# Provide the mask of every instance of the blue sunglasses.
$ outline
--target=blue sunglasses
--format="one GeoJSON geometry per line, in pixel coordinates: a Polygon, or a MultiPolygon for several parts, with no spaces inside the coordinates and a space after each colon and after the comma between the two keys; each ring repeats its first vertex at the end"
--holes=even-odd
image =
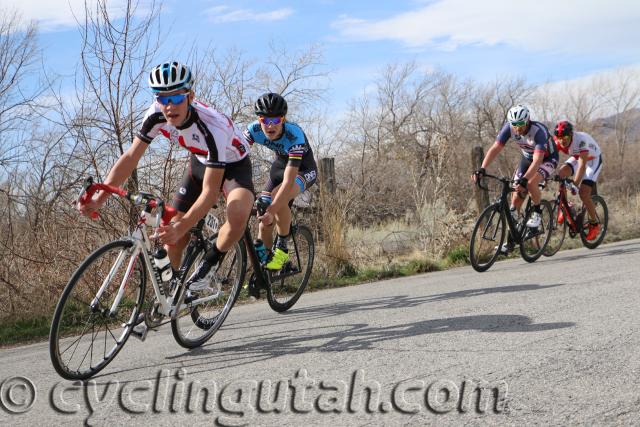
{"type": "Polygon", "coordinates": [[[186,99],[187,95],[187,94],[182,93],[184,94],[166,95],[168,96],[159,95],[155,97],[156,101],[163,105],[167,105],[171,103],[175,105],[181,104],[186,99]]]}
{"type": "Polygon", "coordinates": [[[259,122],[267,126],[272,125],[276,125],[280,124],[283,120],[283,117],[272,117],[258,116],[259,122]]]}

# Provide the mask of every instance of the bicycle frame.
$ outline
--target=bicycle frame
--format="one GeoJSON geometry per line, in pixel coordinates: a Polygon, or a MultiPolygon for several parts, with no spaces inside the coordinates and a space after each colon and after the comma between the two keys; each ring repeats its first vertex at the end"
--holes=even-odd
{"type": "MultiPolygon", "coordinates": [[[[132,243],[132,250],[121,252],[115,262],[90,305],[92,309],[95,309],[102,295],[125,259],[129,256],[129,261],[125,273],[109,311],[109,315],[113,316],[116,312],[126,289],[127,284],[134,270],[136,262],[141,254],[149,274],[158,305],[158,313],[173,318],[182,310],[212,300],[218,297],[217,293],[188,302],[176,307],[174,303],[178,298],[179,287],[175,287],[172,295],[167,293],[161,282],[160,276],[153,261],[151,252],[152,246],[151,239],[147,233],[146,226],[150,226],[156,229],[161,224],[167,224],[177,211],[171,207],[165,206],[163,202],[146,193],[131,193],[119,188],[104,184],[94,183],[91,179],[87,179],[84,186],[84,191],[79,198],[80,203],[86,203],[96,191],[100,190],[126,198],[135,204],[141,204],[145,206],[141,213],[137,224],[134,230],[126,239],[132,243]],[[155,207],[157,211],[156,215],[151,215],[151,211],[155,207]]],[[[181,268],[179,278],[183,278],[186,272],[181,268]]],[[[195,234],[199,228],[195,227],[195,234]]],[[[92,217],[97,219],[97,214],[92,217]]]]}
{"type": "MultiPolygon", "coordinates": [[[[506,218],[509,233],[514,242],[519,242],[522,238],[522,234],[525,229],[524,224],[520,224],[514,220],[510,213],[509,207],[508,194],[516,191],[512,186],[513,180],[488,174],[484,174],[487,177],[495,179],[502,183],[502,187],[501,192],[494,203],[499,203],[499,210],[506,218]]],[[[524,212],[529,210],[531,202],[529,197],[524,212]]],[[[481,188],[486,189],[488,188],[480,186],[481,188]]]]}
{"type": "Polygon", "coordinates": [[[562,210],[565,220],[573,237],[577,234],[582,231],[583,226],[584,206],[577,215],[574,215],[569,208],[567,196],[567,183],[572,181],[566,178],[558,180],[560,184],[557,197],[555,202],[562,210]]]}
{"type": "MultiPolygon", "coordinates": [[[[256,278],[259,282],[258,285],[265,288],[271,285],[272,280],[279,280],[299,273],[299,271],[294,271],[283,273],[273,276],[266,274],[257,254],[255,247],[253,243],[253,239],[249,225],[247,223],[244,233],[245,246],[254,270],[256,278]]],[[[295,237],[297,226],[294,213],[292,213],[292,220],[290,230],[294,247],[294,251],[296,255],[297,265],[300,265],[300,255],[298,251],[297,244],[295,237]]],[[[249,221],[258,214],[255,206],[252,210],[249,221]]]]}

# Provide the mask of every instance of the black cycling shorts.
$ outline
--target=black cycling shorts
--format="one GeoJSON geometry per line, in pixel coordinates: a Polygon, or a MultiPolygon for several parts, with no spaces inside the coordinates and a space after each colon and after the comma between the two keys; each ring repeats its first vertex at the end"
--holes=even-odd
{"type": "MultiPolygon", "coordinates": [[[[283,181],[284,172],[287,165],[287,158],[278,157],[271,166],[269,179],[265,187],[265,191],[272,192],[274,188],[281,184],[283,181]]],[[[304,162],[300,167],[295,181],[299,188],[301,193],[311,187],[317,181],[317,169],[315,166],[315,161],[311,167],[306,168],[304,162]]]]}
{"type": "MultiPolygon", "coordinates": [[[[193,153],[190,157],[189,166],[183,176],[181,186],[174,195],[173,201],[173,205],[179,212],[187,212],[195,202],[201,193],[206,166],[199,161],[193,153]]],[[[248,189],[255,195],[252,177],[252,165],[249,156],[237,162],[226,164],[222,183],[220,189],[226,197],[227,193],[233,189],[239,187],[248,189]]]]}

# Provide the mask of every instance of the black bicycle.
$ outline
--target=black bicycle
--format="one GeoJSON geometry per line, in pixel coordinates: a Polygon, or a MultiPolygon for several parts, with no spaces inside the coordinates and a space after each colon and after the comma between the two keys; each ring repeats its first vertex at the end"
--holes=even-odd
{"type": "Polygon", "coordinates": [[[483,210],[475,224],[470,243],[470,261],[474,269],[479,272],[483,272],[489,269],[496,260],[500,253],[506,237],[514,244],[518,244],[522,258],[528,262],[534,262],[542,255],[549,240],[551,230],[552,212],[550,202],[541,199],[542,217],[540,226],[533,228],[526,225],[533,212],[533,204],[529,196],[523,215],[517,219],[512,217],[509,207],[508,195],[516,190],[512,187],[515,181],[509,178],[496,176],[484,173],[477,181],[477,185],[486,191],[488,187],[482,184],[482,177],[490,178],[500,181],[502,185],[501,191],[495,202],[483,210]]]}
{"type": "MultiPolygon", "coordinates": [[[[291,308],[299,299],[307,285],[312,271],[315,253],[315,248],[313,236],[311,230],[306,226],[298,223],[295,210],[292,210],[292,223],[290,227],[290,236],[289,259],[280,270],[276,271],[267,269],[264,263],[261,263],[256,250],[249,225],[245,230],[243,240],[253,268],[253,272],[248,281],[248,287],[250,294],[259,295],[260,290],[266,290],[268,303],[275,312],[284,312],[291,308]]],[[[252,212],[254,218],[259,210],[262,216],[264,212],[257,203],[252,212]]]]}
{"type": "MultiPolygon", "coordinates": [[[[191,230],[191,239],[186,249],[181,267],[171,280],[164,280],[165,269],[159,266],[153,253],[156,244],[148,234],[147,226],[155,230],[162,224],[167,224],[177,211],[152,194],[141,192],[133,193],[120,188],[93,182],[87,179],[79,202],[86,203],[97,190],[102,190],[119,196],[142,208],[138,223],[126,236],[100,247],[86,258],[71,277],[58,302],[52,321],[49,340],[50,355],[54,368],[62,377],[72,380],[88,379],[107,366],[121,350],[137,325],[144,321],[148,328],[155,328],[170,321],[174,338],[183,347],[192,348],[202,345],[220,328],[240,293],[246,270],[246,254],[238,242],[218,266],[214,279],[207,288],[199,291],[190,291],[186,286],[189,278],[217,236],[217,219],[211,212],[191,230]],[[145,288],[150,281],[153,291],[145,295],[145,288]]],[[[145,339],[146,328],[140,338],[145,339]]]]}

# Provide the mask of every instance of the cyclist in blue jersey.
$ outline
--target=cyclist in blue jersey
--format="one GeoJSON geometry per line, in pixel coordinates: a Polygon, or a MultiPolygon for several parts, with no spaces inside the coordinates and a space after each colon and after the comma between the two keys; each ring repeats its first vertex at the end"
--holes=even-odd
{"type": "Polygon", "coordinates": [[[273,223],[275,222],[277,234],[274,250],[266,265],[267,269],[279,271],[288,260],[288,238],[290,234],[291,214],[290,207],[295,197],[305,191],[315,183],[317,176],[317,168],[311,147],[305,134],[298,124],[286,121],[287,102],[281,95],[274,93],[265,93],[254,103],[254,111],[259,119],[248,126],[244,133],[246,140],[251,144],[260,144],[274,151],[276,158],[272,164],[268,182],[258,201],[268,205],[266,212],[260,217],[261,221],[258,236],[269,249],[273,244],[273,223]]]}
{"type": "MultiPolygon", "coordinates": [[[[549,178],[556,169],[559,158],[558,152],[549,132],[545,125],[539,122],[531,120],[529,109],[523,105],[517,105],[508,110],[507,121],[496,137],[495,143],[487,152],[483,160],[481,168],[472,176],[476,182],[484,173],[486,169],[502,150],[509,139],[514,139],[522,151],[522,158],[514,174],[514,180],[517,180],[511,203],[511,213],[515,216],[519,210],[528,191],[532,200],[534,211],[526,225],[531,228],[537,228],[541,222],[541,192],[538,185],[541,181],[549,178]]],[[[502,253],[507,253],[516,245],[509,240],[501,249],[502,253]]]]}

